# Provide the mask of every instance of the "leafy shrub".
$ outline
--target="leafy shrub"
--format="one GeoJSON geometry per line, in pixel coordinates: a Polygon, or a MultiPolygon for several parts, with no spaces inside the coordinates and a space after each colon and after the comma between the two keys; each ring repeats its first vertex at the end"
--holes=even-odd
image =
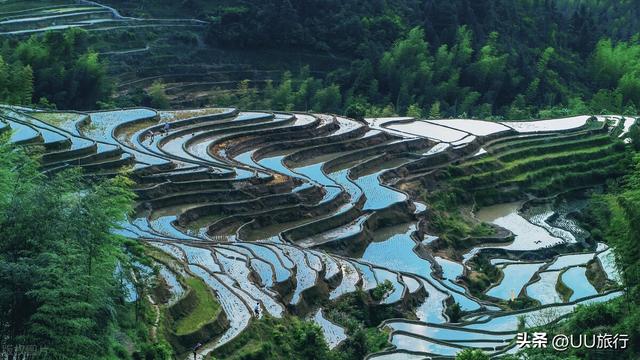
{"type": "Polygon", "coordinates": [[[380,301],[390,292],[394,289],[392,282],[390,280],[386,280],[383,282],[378,284],[371,292],[372,299],[376,301],[380,301]]]}

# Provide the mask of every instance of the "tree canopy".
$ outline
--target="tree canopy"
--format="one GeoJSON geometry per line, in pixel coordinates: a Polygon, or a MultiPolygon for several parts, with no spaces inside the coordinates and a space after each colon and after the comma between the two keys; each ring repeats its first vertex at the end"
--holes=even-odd
{"type": "Polygon", "coordinates": [[[63,32],[49,32],[42,36],[34,36],[24,41],[6,40],[0,52],[0,101],[8,103],[26,105],[30,104],[53,105],[62,109],[94,109],[102,102],[108,101],[111,94],[111,85],[108,80],[106,67],[97,54],[91,50],[88,33],[82,29],[73,28],[63,32]]]}
{"type": "Polygon", "coordinates": [[[3,240],[0,244],[0,337],[6,340],[8,345],[37,345],[45,358],[95,359],[108,355],[112,329],[109,325],[114,322],[116,308],[123,298],[122,288],[114,275],[117,265],[126,261],[120,239],[110,232],[131,209],[134,194],[129,190],[130,182],[124,175],[92,184],[83,182],[80,172],[73,170],[63,172],[50,179],[40,173],[38,161],[21,149],[8,144],[6,135],[0,141],[0,236],[3,240]]]}

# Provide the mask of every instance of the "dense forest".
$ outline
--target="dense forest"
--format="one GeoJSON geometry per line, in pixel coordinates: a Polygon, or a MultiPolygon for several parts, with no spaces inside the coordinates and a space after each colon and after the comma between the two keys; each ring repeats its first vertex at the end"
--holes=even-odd
{"type": "MultiPolygon", "coordinates": [[[[124,8],[126,14],[147,17],[168,15],[172,12],[209,20],[206,41],[210,47],[236,49],[275,49],[292,52],[302,50],[333,56],[351,65],[338,67],[321,78],[311,74],[313,69],[294,69],[260,89],[241,83],[237,91],[215,99],[222,105],[241,103],[250,107],[341,112],[353,116],[399,114],[454,117],[467,116],[488,118],[494,116],[509,118],[546,117],[588,112],[603,113],[635,113],[640,106],[637,90],[640,86],[638,61],[639,39],[633,31],[639,6],[637,1],[616,2],[614,6],[595,1],[481,1],[423,2],[403,0],[392,1],[294,2],[277,0],[212,3],[194,0],[178,3],[155,0],[134,5],[113,0],[113,4],[124,8]]],[[[85,109],[109,106],[112,87],[107,78],[107,66],[91,48],[100,39],[75,28],[65,33],[53,33],[23,41],[7,40],[2,47],[0,69],[1,98],[17,103],[52,104],[59,108],[85,109]]],[[[160,83],[141,98],[147,105],[164,104],[160,83]]]]}
{"type": "MultiPolygon", "coordinates": [[[[246,93],[247,84],[240,84],[237,92],[220,95],[214,102],[225,105],[241,102],[251,107],[341,112],[353,116],[399,114],[457,117],[461,116],[514,118],[543,117],[589,112],[633,113],[640,105],[632,90],[638,87],[637,68],[634,52],[638,42],[634,29],[638,28],[638,1],[550,1],[458,0],[449,2],[400,0],[390,1],[292,1],[285,0],[212,2],[193,0],[179,2],[152,0],[133,3],[119,0],[110,0],[111,4],[127,15],[145,18],[185,16],[209,21],[205,39],[210,47],[220,49],[276,50],[291,53],[302,51],[326,55],[340,60],[338,65],[322,77],[309,75],[315,69],[284,68],[292,72],[263,87],[251,86],[256,95],[246,93]]],[[[120,99],[121,105],[143,101],[147,104],[164,104],[160,83],[151,94],[131,94],[134,100],[120,99]]],[[[31,63],[35,60],[22,54],[8,55],[5,50],[4,57],[32,67],[36,82],[53,74],[31,63]]],[[[90,90],[96,95],[84,104],[107,106],[108,83],[90,90]]],[[[85,54],[75,66],[94,74],[97,82],[102,83],[101,76],[88,62],[95,62],[95,57],[85,54]]],[[[74,90],[73,70],[67,69],[68,86],[74,90]]],[[[45,97],[58,106],[68,106],[70,100],[52,99],[45,97]]],[[[35,90],[33,98],[37,103],[44,93],[35,90]]]]}
{"type": "Polygon", "coordinates": [[[96,53],[90,50],[91,45],[88,32],[78,29],[72,29],[64,32],[50,32],[41,37],[32,37],[27,40],[19,42],[5,40],[0,51],[0,101],[19,105],[37,104],[43,107],[55,106],[59,108],[89,109],[98,107],[101,101],[107,101],[111,93],[111,85],[107,79],[106,69],[96,53]]]}
{"type": "MultiPolygon", "coordinates": [[[[324,78],[324,87],[338,86],[342,94],[342,109],[353,115],[385,113],[435,115],[488,117],[494,114],[510,118],[542,117],[583,112],[588,109],[595,112],[634,112],[639,103],[634,95],[637,67],[633,49],[638,40],[633,31],[638,4],[633,1],[619,3],[615,6],[595,2],[513,1],[394,1],[303,2],[273,1],[240,2],[212,10],[209,42],[218,46],[251,48],[272,47],[295,49],[306,48],[352,59],[350,67],[337,69],[324,78]],[[602,13],[616,20],[607,21],[602,13]]],[[[294,108],[301,109],[301,105],[292,102],[294,108]]]]}
{"type": "MultiPolygon", "coordinates": [[[[114,0],[106,2],[124,8],[123,14],[150,18],[185,14],[208,22],[202,46],[230,50],[265,49],[328,55],[341,65],[320,76],[309,66],[283,69],[283,75],[256,87],[248,80],[238,81],[235,91],[218,94],[213,105],[260,109],[314,111],[345,114],[354,118],[401,115],[429,118],[470,117],[494,120],[562,117],[577,114],[639,114],[640,103],[640,0],[607,2],[595,0],[451,0],[350,0],[346,1],[232,0],[217,2],[202,0],[148,0],[137,2],[114,0]]],[[[132,182],[125,174],[103,181],[89,181],[76,169],[50,177],[41,174],[37,149],[24,150],[9,143],[7,134],[0,134],[0,291],[0,338],[13,345],[40,344],[43,358],[130,358],[116,337],[123,332],[138,345],[149,343],[145,319],[151,311],[141,303],[125,301],[134,263],[145,261],[140,246],[110,233],[131,210],[135,199],[132,182]]],[[[79,28],[4,40],[0,49],[0,103],[62,109],[91,110],[134,104],[162,108],[171,107],[163,81],[156,81],[142,93],[127,94],[127,99],[114,99],[115,85],[109,76],[109,65],[93,46],[99,36],[79,28]]],[[[628,334],[635,339],[640,338],[640,209],[640,158],[635,158],[636,169],[622,179],[607,183],[606,192],[593,198],[580,220],[596,240],[614,247],[627,294],[613,301],[581,308],[564,322],[543,329],[548,332],[585,334],[603,332],[628,334]]],[[[369,331],[374,324],[363,325],[370,314],[360,314],[362,292],[341,302],[333,314],[350,320],[356,337],[348,339],[349,352],[330,352],[319,338],[319,329],[297,319],[286,323],[271,319],[258,323],[242,337],[260,338],[259,354],[276,354],[281,358],[356,359],[386,346],[386,334],[369,331]]],[[[577,351],[560,356],[548,350],[527,350],[528,360],[599,359],[600,355],[577,351]]],[[[170,359],[168,345],[161,342],[134,352],[134,359],[170,359]]],[[[480,352],[466,351],[457,358],[471,360],[486,359],[480,352]]],[[[632,360],[640,351],[636,347],[625,357],[607,356],[632,360]]],[[[640,139],[636,126],[631,138],[640,139]]]]}
{"type": "Polygon", "coordinates": [[[125,291],[120,280],[128,274],[120,270],[120,276],[114,276],[118,268],[123,269],[129,262],[120,238],[110,234],[110,230],[132,208],[133,194],[130,190],[131,182],[125,177],[117,177],[103,182],[90,184],[83,181],[80,172],[73,170],[49,179],[40,172],[38,160],[34,156],[7,142],[8,138],[5,133],[0,140],[0,235],[3,240],[0,244],[0,335],[4,344],[13,348],[38,343],[40,358],[59,358],[90,359],[109,355],[113,349],[113,326],[118,323],[113,314],[120,313],[124,320],[128,312],[124,307],[125,291]]]}

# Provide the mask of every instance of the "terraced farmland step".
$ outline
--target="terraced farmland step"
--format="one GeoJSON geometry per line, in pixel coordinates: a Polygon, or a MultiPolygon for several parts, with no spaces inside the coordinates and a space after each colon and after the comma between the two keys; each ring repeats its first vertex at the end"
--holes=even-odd
{"type": "MultiPolygon", "coordinates": [[[[338,345],[348,334],[324,316],[328,304],[339,304],[348,294],[363,290],[373,306],[413,313],[419,321],[396,319],[386,320],[394,348],[369,358],[408,358],[430,356],[449,356],[466,347],[483,349],[495,355],[510,350],[519,315],[531,317],[548,308],[567,314],[579,302],[596,302],[620,294],[602,292],[620,278],[604,247],[582,253],[571,253],[584,238],[563,209],[557,215],[542,208],[518,213],[509,207],[505,215],[496,208],[490,221],[509,227],[515,236],[512,242],[473,247],[465,254],[433,253],[433,240],[426,225],[432,208],[416,199],[417,189],[437,191],[449,184],[465,185],[480,205],[484,196],[523,196],[525,192],[540,195],[567,185],[591,184],[619,171],[613,165],[625,164],[624,143],[617,138],[628,122],[619,120],[614,135],[604,121],[586,123],[581,117],[570,124],[549,123],[506,124],[520,129],[520,133],[501,124],[472,120],[415,120],[406,118],[372,119],[362,122],[326,114],[274,113],[267,111],[240,112],[235,109],[198,109],[170,112],[139,108],[85,114],[2,108],[4,113],[12,110],[18,118],[6,122],[27,132],[13,137],[16,142],[39,144],[68,142],[63,148],[45,147],[45,170],[51,173],[75,166],[83,167],[87,176],[113,176],[124,165],[132,166],[138,197],[137,213],[112,231],[117,234],[151,244],[149,251],[162,260],[159,281],[167,286],[167,297],[156,302],[162,306],[176,304],[189,295],[184,278],[200,279],[217,299],[229,323],[218,335],[207,336],[196,357],[201,358],[237,337],[255,318],[298,316],[310,318],[321,326],[332,347],[338,345]],[[474,289],[466,281],[483,255],[505,275],[490,288],[474,289]],[[544,307],[533,305],[520,312],[502,311],[512,297],[537,301],[544,307]],[[534,264],[521,261],[522,251],[539,251],[546,256],[534,264]],[[606,279],[606,286],[589,286],[586,267],[606,279]],[[157,131],[169,120],[169,135],[150,137],[150,131],[157,131]],[[550,232],[547,237],[525,235],[530,230],[550,232]],[[391,283],[386,294],[378,294],[379,285],[391,283]],[[464,316],[457,318],[452,304],[457,303],[464,316]]],[[[94,30],[123,25],[145,26],[170,25],[168,21],[114,19],[113,24],[84,24],[94,30]]],[[[157,59],[149,59],[147,83],[157,79],[157,59]]],[[[201,85],[188,81],[170,89],[177,98],[184,88],[201,85]]],[[[131,55],[132,61],[140,62],[142,57],[131,55]]],[[[188,331],[207,326],[199,323],[188,331]]]]}

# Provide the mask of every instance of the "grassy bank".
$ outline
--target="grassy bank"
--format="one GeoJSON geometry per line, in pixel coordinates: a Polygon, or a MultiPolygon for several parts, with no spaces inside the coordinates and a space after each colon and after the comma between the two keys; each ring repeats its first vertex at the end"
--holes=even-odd
{"type": "Polygon", "coordinates": [[[196,305],[189,314],[176,320],[174,326],[176,334],[179,335],[187,334],[197,330],[207,323],[216,318],[221,310],[220,304],[214,296],[211,291],[203,281],[197,278],[191,277],[185,280],[187,285],[196,295],[196,305]]]}

